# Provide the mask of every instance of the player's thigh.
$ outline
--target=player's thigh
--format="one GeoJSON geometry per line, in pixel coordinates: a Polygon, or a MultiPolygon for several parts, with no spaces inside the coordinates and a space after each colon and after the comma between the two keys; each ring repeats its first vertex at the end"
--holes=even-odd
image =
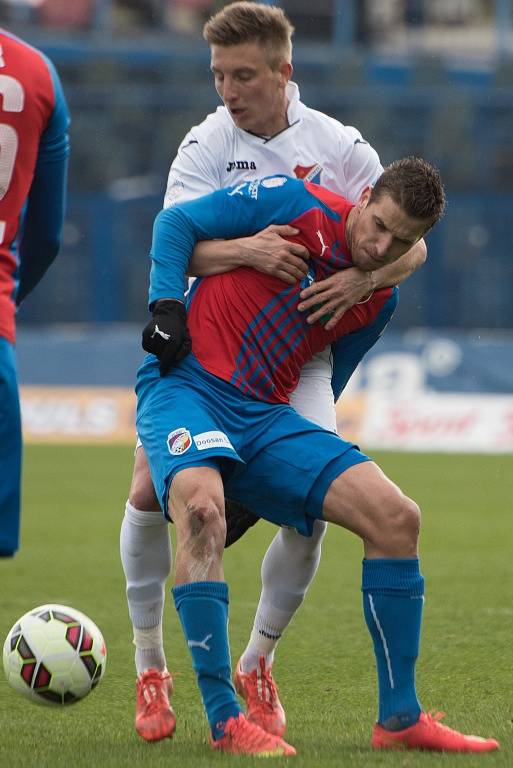
{"type": "Polygon", "coordinates": [[[332,370],[327,354],[323,353],[309,362],[302,370],[298,384],[290,398],[290,405],[303,417],[328,430],[337,432],[335,404],[331,382],[332,370]]]}
{"type": "Polygon", "coordinates": [[[164,391],[163,396],[153,399],[150,406],[138,415],[137,427],[147,458],[154,487],[161,506],[167,517],[173,518],[168,509],[168,491],[174,476],[185,468],[209,466],[219,470],[220,462],[241,462],[234,447],[229,432],[232,417],[229,411],[223,408],[222,403],[212,403],[208,395],[193,391],[174,380],[168,383],[169,392],[164,391]]]}
{"type": "Polygon", "coordinates": [[[226,495],[246,505],[256,514],[275,523],[292,527],[305,535],[311,535],[315,519],[322,519],[322,507],[325,494],[332,480],[349,465],[369,459],[359,452],[353,444],[301,417],[291,407],[275,413],[267,432],[250,443],[255,449],[251,456],[243,454],[246,464],[244,470],[239,470],[227,480],[226,495]]]}
{"type": "Polygon", "coordinates": [[[0,337],[0,457],[2,468],[2,483],[13,482],[19,482],[21,459],[21,420],[17,374],[14,346],[5,339],[0,337]]]}
{"type": "Polygon", "coordinates": [[[13,345],[4,338],[0,338],[0,473],[1,477],[0,490],[0,551],[10,554],[18,548],[20,503],[22,442],[21,421],[16,363],[13,345]]]}
{"type": "Polygon", "coordinates": [[[388,478],[376,463],[369,461],[349,467],[332,480],[325,494],[323,505],[323,517],[329,522],[335,523],[355,533],[367,541],[377,541],[391,533],[396,523],[409,514],[410,506],[412,514],[416,505],[404,495],[398,486],[388,478]]]}
{"type": "Polygon", "coordinates": [[[160,505],[155,492],[148,462],[142,445],[139,440],[134,455],[134,465],[129,497],[129,501],[134,507],[140,511],[156,511],[160,509],[160,505]]]}

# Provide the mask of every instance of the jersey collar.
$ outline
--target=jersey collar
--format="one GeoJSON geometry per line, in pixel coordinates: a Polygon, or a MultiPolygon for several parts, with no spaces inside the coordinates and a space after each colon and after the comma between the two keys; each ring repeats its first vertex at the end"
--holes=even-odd
{"type": "Polygon", "coordinates": [[[300,94],[298,85],[290,80],[286,88],[286,95],[289,102],[287,112],[287,116],[289,124],[289,127],[301,119],[300,100],[300,94]]]}

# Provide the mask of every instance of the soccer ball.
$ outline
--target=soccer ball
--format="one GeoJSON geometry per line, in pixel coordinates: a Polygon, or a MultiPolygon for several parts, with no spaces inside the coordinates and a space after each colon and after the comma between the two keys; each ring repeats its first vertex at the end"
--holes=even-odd
{"type": "Polygon", "coordinates": [[[61,605],[47,604],[36,608],[23,615],[11,629],[5,641],[3,651],[3,665],[8,682],[14,689],[36,702],[58,706],[74,703],[85,697],[100,681],[104,674],[106,661],[106,647],[101,632],[91,619],[76,609],[61,605]]]}

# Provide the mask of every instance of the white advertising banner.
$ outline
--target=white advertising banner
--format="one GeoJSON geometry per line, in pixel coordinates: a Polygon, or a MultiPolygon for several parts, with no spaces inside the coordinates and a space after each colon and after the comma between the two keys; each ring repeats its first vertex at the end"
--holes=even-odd
{"type": "Polygon", "coordinates": [[[500,453],[513,452],[513,396],[489,395],[470,395],[455,393],[418,392],[415,396],[397,398],[392,395],[375,392],[367,394],[360,435],[361,445],[381,449],[402,450],[462,452],[495,452],[500,453]]]}
{"type": "Polygon", "coordinates": [[[28,387],[21,387],[21,407],[24,439],[29,442],[135,442],[135,395],[130,389],[110,387],[28,387]]]}

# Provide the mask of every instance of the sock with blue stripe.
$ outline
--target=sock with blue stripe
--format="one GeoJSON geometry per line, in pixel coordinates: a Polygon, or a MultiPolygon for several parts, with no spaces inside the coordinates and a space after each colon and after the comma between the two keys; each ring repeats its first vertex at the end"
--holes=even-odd
{"type": "Polygon", "coordinates": [[[421,708],[415,691],[415,666],[419,651],[424,595],[424,581],[419,569],[419,562],[417,558],[405,559],[367,559],[363,560],[362,587],[365,619],[373,641],[378,676],[379,704],[378,722],[389,730],[399,730],[411,726],[419,719],[421,708]]]}
{"type": "Polygon", "coordinates": [[[218,739],[222,737],[224,732],[224,724],[229,717],[237,717],[241,711],[231,678],[231,665],[227,626],[228,622],[228,585],[223,582],[195,582],[174,587],[172,591],[175,604],[192,658],[194,669],[213,738],[218,739]]]}

